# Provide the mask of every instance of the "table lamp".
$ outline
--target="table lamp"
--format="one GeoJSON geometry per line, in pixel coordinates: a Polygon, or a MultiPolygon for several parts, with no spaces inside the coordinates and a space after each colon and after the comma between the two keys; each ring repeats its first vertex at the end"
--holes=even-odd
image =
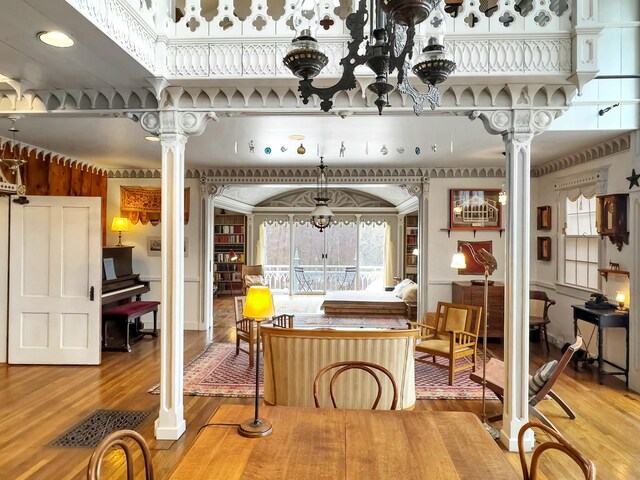
{"type": "Polygon", "coordinates": [[[232,262],[234,262],[238,260],[238,255],[232,250],[231,249],[229,260],[232,262]]]}
{"type": "Polygon", "coordinates": [[[497,268],[497,262],[494,256],[485,249],[481,248],[476,252],[471,244],[464,242],[460,244],[460,250],[453,255],[451,264],[451,268],[462,269],[466,268],[466,259],[461,247],[466,246],[471,254],[475,262],[476,262],[484,267],[484,277],[483,330],[483,364],[482,387],[482,409],[481,418],[485,430],[495,439],[499,439],[499,432],[486,421],[486,369],[485,367],[487,359],[488,299],[488,278],[497,268]]]}
{"type": "Polygon", "coordinates": [[[414,248],[412,252],[412,255],[417,256],[418,256],[419,252],[419,249],[418,248],[414,248]]]}
{"type": "Polygon", "coordinates": [[[118,231],[118,244],[115,246],[123,246],[121,240],[122,236],[122,232],[129,232],[129,222],[127,218],[121,217],[114,217],[112,222],[111,231],[118,231]]]}
{"type": "Polygon", "coordinates": [[[617,301],[619,306],[618,310],[622,310],[621,311],[625,310],[624,305],[626,298],[623,292],[619,291],[616,294],[615,300],[617,301]]]}
{"type": "Polygon", "coordinates": [[[256,321],[256,357],[255,361],[256,375],[255,408],[254,418],[243,421],[238,428],[239,434],[246,437],[253,438],[266,436],[272,433],[272,423],[267,419],[259,418],[259,363],[260,341],[260,322],[265,319],[273,317],[274,313],[273,299],[269,287],[265,286],[251,286],[248,290],[243,310],[243,317],[252,318],[256,321]]]}

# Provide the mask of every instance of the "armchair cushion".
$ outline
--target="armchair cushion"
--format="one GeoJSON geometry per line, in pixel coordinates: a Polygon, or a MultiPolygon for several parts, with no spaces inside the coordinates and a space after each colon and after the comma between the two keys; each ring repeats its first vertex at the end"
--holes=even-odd
{"type": "Polygon", "coordinates": [[[529,396],[534,396],[543,388],[545,384],[549,379],[555,370],[558,364],[557,360],[553,360],[546,363],[539,368],[534,375],[530,377],[529,384],[529,396]]]}
{"type": "Polygon", "coordinates": [[[402,292],[402,300],[409,303],[413,303],[417,302],[418,287],[417,284],[413,283],[414,284],[409,284],[402,292]]]}
{"type": "Polygon", "coordinates": [[[399,298],[402,298],[402,293],[405,288],[409,285],[415,282],[409,279],[403,279],[398,285],[397,284],[393,290],[394,295],[399,298]]]}
{"type": "Polygon", "coordinates": [[[264,285],[264,279],[263,275],[246,275],[244,278],[244,283],[246,287],[264,285]]]}

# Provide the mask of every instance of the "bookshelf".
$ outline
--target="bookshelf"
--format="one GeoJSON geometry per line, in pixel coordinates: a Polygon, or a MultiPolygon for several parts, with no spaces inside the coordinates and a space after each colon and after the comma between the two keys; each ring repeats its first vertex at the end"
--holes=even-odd
{"type": "Polygon", "coordinates": [[[217,213],[214,218],[214,281],[219,295],[230,294],[240,294],[242,282],[242,266],[245,262],[246,242],[246,215],[231,213],[217,213]],[[238,258],[232,261],[232,252],[236,254],[238,258]]]}
{"type": "Polygon", "coordinates": [[[417,265],[418,257],[413,254],[414,249],[418,248],[418,219],[417,215],[407,215],[405,218],[405,236],[404,240],[405,246],[404,278],[408,278],[417,283],[417,265]]]}

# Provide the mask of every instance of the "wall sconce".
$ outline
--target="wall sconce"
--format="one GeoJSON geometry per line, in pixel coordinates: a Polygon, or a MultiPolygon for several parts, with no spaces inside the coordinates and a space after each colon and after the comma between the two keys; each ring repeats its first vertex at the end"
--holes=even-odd
{"type": "Polygon", "coordinates": [[[501,205],[505,205],[507,201],[507,197],[506,193],[504,189],[504,185],[502,185],[502,188],[499,194],[498,195],[498,200],[501,205]]]}
{"type": "Polygon", "coordinates": [[[457,215],[463,214],[462,213],[463,210],[462,205],[458,204],[457,204],[453,206],[453,213],[457,215]]]}

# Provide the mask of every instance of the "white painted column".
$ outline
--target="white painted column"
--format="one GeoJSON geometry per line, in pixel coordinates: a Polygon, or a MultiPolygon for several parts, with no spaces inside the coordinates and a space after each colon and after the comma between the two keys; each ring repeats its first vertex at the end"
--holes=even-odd
{"type": "MultiPolygon", "coordinates": [[[[161,232],[162,250],[161,254],[162,266],[162,301],[161,306],[163,323],[161,331],[161,370],[159,418],[155,421],[155,435],[157,439],[176,440],[183,434],[186,428],[183,404],[183,340],[184,318],[184,154],[187,137],[183,132],[160,133],[162,149],[162,193],[161,232]]],[[[160,116],[175,115],[175,112],[163,112],[160,116]]]]}
{"type": "MultiPolygon", "coordinates": [[[[533,136],[546,130],[558,114],[557,110],[543,110],[523,109],[517,110],[476,111],[471,114],[470,119],[480,118],[489,134],[501,134],[505,143],[506,159],[506,183],[507,203],[504,210],[506,242],[505,263],[505,296],[504,341],[505,385],[503,408],[503,428],[500,434],[501,441],[511,451],[518,451],[517,439],[519,430],[528,420],[529,333],[529,302],[530,218],[531,203],[530,192],[530,149],[533,136]]],[[[524,438],[525,450],[532,450],[534,443],[534,433],[529,429],[524,438]]]]}
{"type": "Polygon", "coordinates": [[[405,215],[397,215],[397,236],[396,269],[396,276],[402,279],[406,276],[404,267],[406,247],[405,242],[406,236],[405,219],[405,215]]]}
{"type": "Polygon", "coordinates": [[[214,284],[214,230],[215,226],[214,205],[214,197],[209,190],[207,185],[201,184],[202,204],[202,231],[202,258],[200,272],[201,270],[201,287],[202,309],[203,315],[199,327],[200,330],[211,330],[213,326],[214,308],[214,292],[213,288],[214,284]]]}
{"type": "Polygon", "coordinates": [[[202,134],[208,118],[216,118],[214,113],[195,112],[182,112],[167,110],[158,112],[146,112],[141,116],[140,124],[147,131],[160,136],[162,150],[161,215],[162,267],[161,282],[162,286],[161,303],[162,322],[160,335],[161,351],[160,400],[159,416],[155,423],[155,435],[158,440],[177,440],[186,430],[183,401],[183,357],[184,313],[184,204],[185,146],[189,134],[202,134]]]}
{"type": "MultiPolygon", "coordinates": [[[[529,300],[530,240],[530,151],[533,133],[520,133],[508,132],[503,134],[506,152],[506,190],[508,201],[506,205],[505,226],[506,242],[504,356],[507,377],[506,383],[510,388],[505,389],[503,413],[503,428],[500,434],[502,443],[511,451],[518,451],[517,439],[519,430],[528,420],[529,331],[529,300]]],[[[525,445],[528,451],[534,447],[534,432],[530,429],[525,436],[525,445]]]]}
{"type": "Polygon", "coordinates": [[[245,240],[246,244],[245,249],[245,265],[253,265],[257,264],[256,258],[256,239],[257,235],[255,234],[254,215],[249,213],[246,217],[246,235],[245,240]]]}
{"type": "MultiPolygon", "coordinates": [[[[634,190],[630,191],[629,196],[628,228],[630,233],[629,246],[632,250],[630,274],[629,310],[629,388],[640,393],[640,188],[633,186],[634,190]]],[[[640,130],[636,130],[632,137],[632,149],[633,155],[629,172],[634,168],[636,173],[640,173],[640,130]]]]}
{"type": "Polygon", "coordinates": [[[356,245],[355,249],[356,269],[355,290],[361,290],[360,264],[360,257],[359,253],[360,241],[360,225],[361,217],[360,213],[355,215],[356,219],[355,221],[356,223],[356,245]]]}
{"type": "Polygon", "coordinates": [[[289,219],[290,242],[290,246],[289,259],[290,257],[289,266],[289,296],[293,295],[294,291],[294,281],[295,281],[293,268],[294,266],[295,248],[294,221],[294,217],[293,213],[288,215],[289,219]]]}

